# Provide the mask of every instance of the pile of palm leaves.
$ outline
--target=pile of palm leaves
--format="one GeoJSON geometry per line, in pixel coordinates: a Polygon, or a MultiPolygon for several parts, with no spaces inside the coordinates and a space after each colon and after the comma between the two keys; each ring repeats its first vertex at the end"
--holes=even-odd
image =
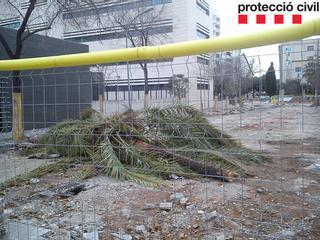
{"type": "Polygon", "coordinates": [[[71,157],[84,157],[95,166],[95,173],[103,173],[118,179],[128,180],[144,184],[157,184],[157,177],[165,177],[173,174],[183,176],[201,175],[226,180],[229,174],[244,176],[250,174],[246,169],[246,165],[255,162],[260,162],[265,159],[261,154],[249,150],[241,146],[229,136],[210,125],[205,117],[191,106],[175,105],[169,107],[148,109],[140,112],[129,111],[106,118],[102,117],[99,113],[91,109],[85,110],[82,114],[81,120],[71,120],[63,122],[53,127],[41,138],[40,142],[45,145],[47,153],[59,153],[64,156],[71,157]]]}

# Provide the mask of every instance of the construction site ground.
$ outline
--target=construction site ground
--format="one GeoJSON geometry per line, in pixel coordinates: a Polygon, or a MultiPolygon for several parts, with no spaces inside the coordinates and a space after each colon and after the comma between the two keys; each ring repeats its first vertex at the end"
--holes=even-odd
{"type": "MultiPolygon", "coordinates": [[[[39,194],[51,187],[74,180],[75,166],[48,174],[38,179],[32,179],[25,185],[5,188],[5,217],[7,233],[3,239],[87,239],[91,240],[112,239],[254,239],[320,239],[320,113],[320,109],[307,105],[289,103],[281,106],[268,104],[246,111],[227,114],[208,114],[207,118],[215,126],[239,140],[241,144],[255,150],[262,150],[270,157],[270,161],[257,165],[247,166],[256,175],[248,178],[236,178],[231,182],[223,182],[206,178],[186,179],[175,176],[170,179],[161,181],[161,187],[147,187],[129,182],[123,182],[104,176],[99,176],[85,180],[86,188],[72,196],[48,196],[39,194]]],[[[30,159],[20,156],[16,150],[12,149],[1,153],[1,167],[1,181],[4,182],[14,176],[31,170],[45,163],[56,161],[58,159],[30,159]]]]}

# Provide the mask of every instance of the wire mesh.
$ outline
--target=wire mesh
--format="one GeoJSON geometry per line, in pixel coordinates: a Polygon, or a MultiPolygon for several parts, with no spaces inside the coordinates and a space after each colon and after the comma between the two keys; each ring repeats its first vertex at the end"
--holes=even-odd
{"type": "MultiPolygon", "coordinates": [[[[213,56],[208,63],[194,56],[148,63],[148,92],[146,97],[145,77],[140,65],[135,63],[68,68],[22,72],[25,142],[14,143],[11,138],[12,123],[11,118],[11,73],[1,73],[1,205],[2,223],[7,239],[230,239],[319,239],[319,124],[320,116],[313,90],[309,85],[300,85],[295,89],[290,88],[293,80],[283,75],[306,68],[303,60],[298,70],[290,64],[274,70],[277,77],[282,76],[271,99],[266,92],[266,70],[261,67],[266,58],[279,59],[278,53],[262,54],[255,56],[245,56],[236,51],[213,56]]],[[[305,60],[304,50],[306,46],[301,43],[301,58],[305,60]]],[[[281,57],[288,62],[288,52],[283,52],[281,57]]]]}

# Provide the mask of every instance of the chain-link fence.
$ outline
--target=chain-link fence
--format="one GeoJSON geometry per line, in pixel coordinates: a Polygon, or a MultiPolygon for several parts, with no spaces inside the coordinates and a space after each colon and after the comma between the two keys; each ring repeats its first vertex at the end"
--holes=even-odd
{"type": "Polygon", "coordinates": [[[216,54],[212,56],[195,56],[146,62],[147,72],[137,63],[100,65],[21,72],[24,121],[24,142],[14,143],[11,137],[12,122],[11,85],[12,74],[1,73],[1,172],[0,225],[6,232],[3,239],[227,239],[319,239],[319,173],[319,123],[320,117],[316,85],[318,68],[309,68],[310,57],[304,42],[298,42],[298,50],[290,45],[283,44],[279,53],[270,53],[266,55],[247,56],[237,51],[216,54]],[[274,66],[264,67],[269,59],[274,59],[274,66]]]}

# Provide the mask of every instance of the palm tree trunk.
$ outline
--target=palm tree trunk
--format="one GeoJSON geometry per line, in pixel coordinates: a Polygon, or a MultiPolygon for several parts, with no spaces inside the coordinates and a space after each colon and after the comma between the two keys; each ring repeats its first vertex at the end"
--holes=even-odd
{"type": "Polygon", "coordinates": [[[228,182],[230,181],[227,175],[228,174],[225,174],[223,170],[219,170],[212,164],[214,163],[202,162],[198,161],[182,155],[178,154],[176,151],[164,149],[150,144],[144,143],[143,144],[145,149],[147,149],[151,152],[153,152],[168,158],[170,158],[176,161],[177,162],[182,166],[188,168],[193,171],[206,177],[211,178],[218,179],[223,181],[228,182]]]}

